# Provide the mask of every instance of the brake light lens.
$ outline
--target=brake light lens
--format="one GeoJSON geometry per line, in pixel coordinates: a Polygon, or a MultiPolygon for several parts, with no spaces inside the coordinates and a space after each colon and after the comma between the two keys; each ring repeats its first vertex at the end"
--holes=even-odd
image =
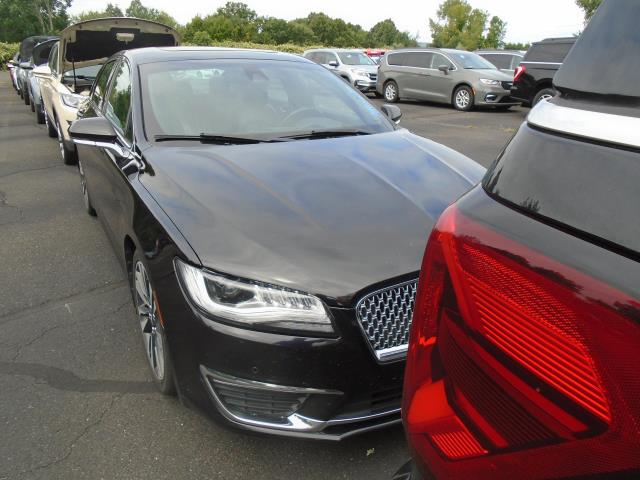
{"type": "Polygon", "coordinates": [[[478,478],[512,478],[526,471],[534,477],[581,475],[640,468],[640,376],[634,371],[640,344],[640,328],[633,316],[640,316],[640,302],[580,272],[532,250],[463,216],[454,205],[445,211],[431,235],[425,253],[417,294],[405,376],[403,415],[410,446],[435,474],[453,478],[457,475],[478,478]]]}
{"type": "Polygon", "coordinates": [[[520,78],[525,72],[526,71],[526,67],[524,65],[521,65],[517,66],[514,72],[514,82],[517,82],[520,78]]]}

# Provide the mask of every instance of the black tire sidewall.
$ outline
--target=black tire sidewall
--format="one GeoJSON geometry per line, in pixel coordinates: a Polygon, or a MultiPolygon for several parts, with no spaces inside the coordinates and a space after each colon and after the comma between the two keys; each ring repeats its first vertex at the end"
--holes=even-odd
{"type": "MultiPolygon", "coordinates": [[[[163,326],[159,324],[158,332],[159,331],[163,341],[163,351],[165,366],[164,378],[161,380],[157,379],[152,370],[147,357],[146,352],[143,351],[144,358],[150,373],[152,380],[160,392],[165,395],[174,395],[176,391],[174,369],[170,354],[166,331],[163,326]]],[[[140,253],[138,248],[134,253],[132,261],[131,271],[129,275],[129,280],[130,288],[135,314],[136,323],[139,323],[137,310],[134,273],[136,264],[140,261],[144,266],[155,293],[152,276],[147,264],[140,253]]],[[[137,325],[139,341],[141,339],[141,334],[139,325],[137,325]]]]}

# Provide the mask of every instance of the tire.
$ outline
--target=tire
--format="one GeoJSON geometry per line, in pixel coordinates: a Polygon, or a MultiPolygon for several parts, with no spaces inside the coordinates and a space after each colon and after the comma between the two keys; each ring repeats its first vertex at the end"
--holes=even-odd
{"type": "Polygon", "coordinates": [[[174,395],[176,391],[174,379],[174,371],[168,347],[166,334],[158,313],[156,295],[144,259],[137,249],[133,255],[132,270],[130,277],[130,282],[133,299],[147,361],[154,383],[163,395],[174,395]]]}
{"type": "Polygon", "coordinates": [[[27,89],[25,92],[24,90],[23,100],[25,105],[30,105],[30,97],[29,92],[27,89]]]}
{"type": "Polygon", "coordinates": [[[44,124],[46,123],[43,103],[40,104],[40,105],[36,107],[35,111],[37,124],[44,124]]]}
{"type": "Polygon", "coordinates": [[[85,211],[91,216],[97,216],[96,212],[91,202],[90,196],[87,185],[83,167],[81,162],[79,158],[77,164],[80,178],[81,186],[81,190],[83,197],[85,207],[85,211]]]}
{"type": "Polygon", "coordinates": [[[473,91],[469,86],[465,85],[460,85],[454,92],[452,99],[452,105],[456,110],[463,111],[471,111],[474,107],[474,103],[475,99],[473,91]]]}
{"type": "Polygon", "coordinates": [[[56,117],[56,134],[58,142],[59,148],[63,161],[65,165],[74,165],[77,161],[77,153],[75,149],[71,150],[66,146],[60,125],[58,120],[56,117]]]}
{"type": "Polygon", "coordinates": [[[399,93],[399,89],[397,83],[392,80],[384,84],[383,90],[383,96],[386,102],[391,103],[396,103],[400,100],[399,93]]]}
{"type": "Polygon", "coordinates": [[[48,114],[44,108],[44,105],[43,107],[44,117],[44,121],[47,127],[47,133],[50,138],[56,138],[57,136],[57,131],[55,127],[55,125],[51,120],[48,114]]]}
{"type": "Polygon", "coordinates": [[[536,104],[540,102],[540,100],[551,98],[557,94],[556,90],[552,88],[547,88],[540,90],[534,97],[534,98],[532,102],[532,107],[535,107],[536,104]]]}

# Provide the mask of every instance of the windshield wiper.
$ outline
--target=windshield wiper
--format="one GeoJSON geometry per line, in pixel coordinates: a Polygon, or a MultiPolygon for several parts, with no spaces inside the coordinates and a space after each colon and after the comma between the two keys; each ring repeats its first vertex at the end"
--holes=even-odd
{"type": "Polygon", "coordinates": [[[228,136],[203,133],[199,135],[155,135],[154,139],[158,142],[169,141],[198,141],[204,143],[211,143],[223,145],[254,144],[263,143],[281,142],[285,140],[273,139],[261,139],[245,137],[228,136]]]}
{"type": "Polygon", "coordinates": [[[280,138],[297,140],[298,139],[318,139],[336,137],[368,135],[372,134],[372,132],[362,130],[354,129],[344,129],[340,130],[313,130],[309,132],[279,137],[280,138]]]}

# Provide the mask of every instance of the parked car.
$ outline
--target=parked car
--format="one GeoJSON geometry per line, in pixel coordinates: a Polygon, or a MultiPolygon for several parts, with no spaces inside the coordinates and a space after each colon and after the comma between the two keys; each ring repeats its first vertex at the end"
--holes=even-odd
{"type": "Polygon", "coordinates": [[[640,224],[636,221],[640,200],[640,142],[638,116],[640,71],[628,60],[639,57],[640,37],[637,32],[640,4],[636,0],[604,0],[553,80],[560,95],[536,106],[480,184],[444,212],[429,239],[422,266],[411,331],[404,388],[403,417],[416,474],[409,464],[401,473],[406,478],[465,479],[638,478],[640,471],[640,380],[636,361],[640,345],[640,224]]]}
{"type": "Polygon", "coordinates": [[[427,49],[397,50],[388,53],[383,57],[378,71],[377,92],[383,96],[387,102],[397,102],[403,99],[426,100],[443,103],[448,103],[458,110],[468,111],[477,106],[489,106],[499,109],[506,109],[519,104],[510,97],[512,77],[500,71],[493,65],[475,53],[460,50],[431,48],[427,49]]]}
{"type": "Polygon", "coordinates": [[[361,91],[365,92],[375,91],[378,67],[376,63],[364,53],[359,50],[333,49],[316,49],[305,51],[303,55],[306,58],[322,65],[331,70],[346,81],[361,91]]]}
{"type": "Polygon", "coordinates": [[[65,164],[73,164],[76,160],[76,149],[68,133],[68,128],[72,121],[76,119],[79,106],[86,100],[96,75],[107,58],[121,50],[152,46],[173,46],[178,44],[179,34],[170,27],[155,22],[133,18],[104,18],[85,21],[69,26],[60,33],[60,41],[51,51],[48,64],[35,69],[34,73],[40,80],[41,93],[49,136],[58,138],[60,151],[65,164]]]}
{"type": "Polygon", "coordinates": [[[53,46],[58,43],[58,39],[56,38],[37,44],[33,49],[32,54],[28,62],[29,65],[23,65],[26,72],[27,96],[32,111],[36,113],[37,124],[45,124],[44,107],[40,92],[39,79],[33,73],[33,69],[38,66],[47,64],[53,46]]]}
{"type": "Polygon", "coordinates": [[[519,66],[524,56],[525,52],[516,50],[502,50],[491,49],[487,50],[478,50],[474,52],[479,55],[503,72],[513,76],[517,67],[519,66]]]}
{"type": "Polygon", "coordinates": [[[514,82],[511,91],[513,98],[520,100],[526,106],[535,106],[540,100],[552,98],[557,93],[553,87],[553,77],[560,67],[564,59],[574,44],[576,37],[567,38],[551,38],[532,44],[522,60],[521,64],[517,67],[514,76],[514,82]]]}
{"type": "Polygon", "coordinates": [[[7,62],[7,69],[13,86],[15,90],[19,93],[19,88],[17,82],[17,67],[19,63],[19,53],[16,53],[12,59],[7,62]]]}
{"type": "Polygon", "coordinates": [[[19,50],[19,62],[16,71],[16,80],[21,98],[23,98],[25,105],[29,105],[28,86],[28,73],[33,67],[31,61],[30,61],[34,47],[38,44],[58,37],[39,35],[41,36],[33,36],[26,38],[21,42],[19,50]]]}
{"type": "Polygon", "coordinates": [[[395,126],[401,113],[396,105],[381,106],[386,116],[358,92],[329,71],[297,55],[241,49],[167,48],[130,50],[113,56],[98,73],[93,92],[69,130],[78,146],[82,190],[86,208],[103,222],[130,281],[152,377],[162,393],[174,392],[214,417],[252,431],[311,438],[337,439],[399,422],[400,395],[408,330],[420,260],[425,242],[423,231],[444,208],[479,180],[485,170],[467,157],[395,126]]]}

